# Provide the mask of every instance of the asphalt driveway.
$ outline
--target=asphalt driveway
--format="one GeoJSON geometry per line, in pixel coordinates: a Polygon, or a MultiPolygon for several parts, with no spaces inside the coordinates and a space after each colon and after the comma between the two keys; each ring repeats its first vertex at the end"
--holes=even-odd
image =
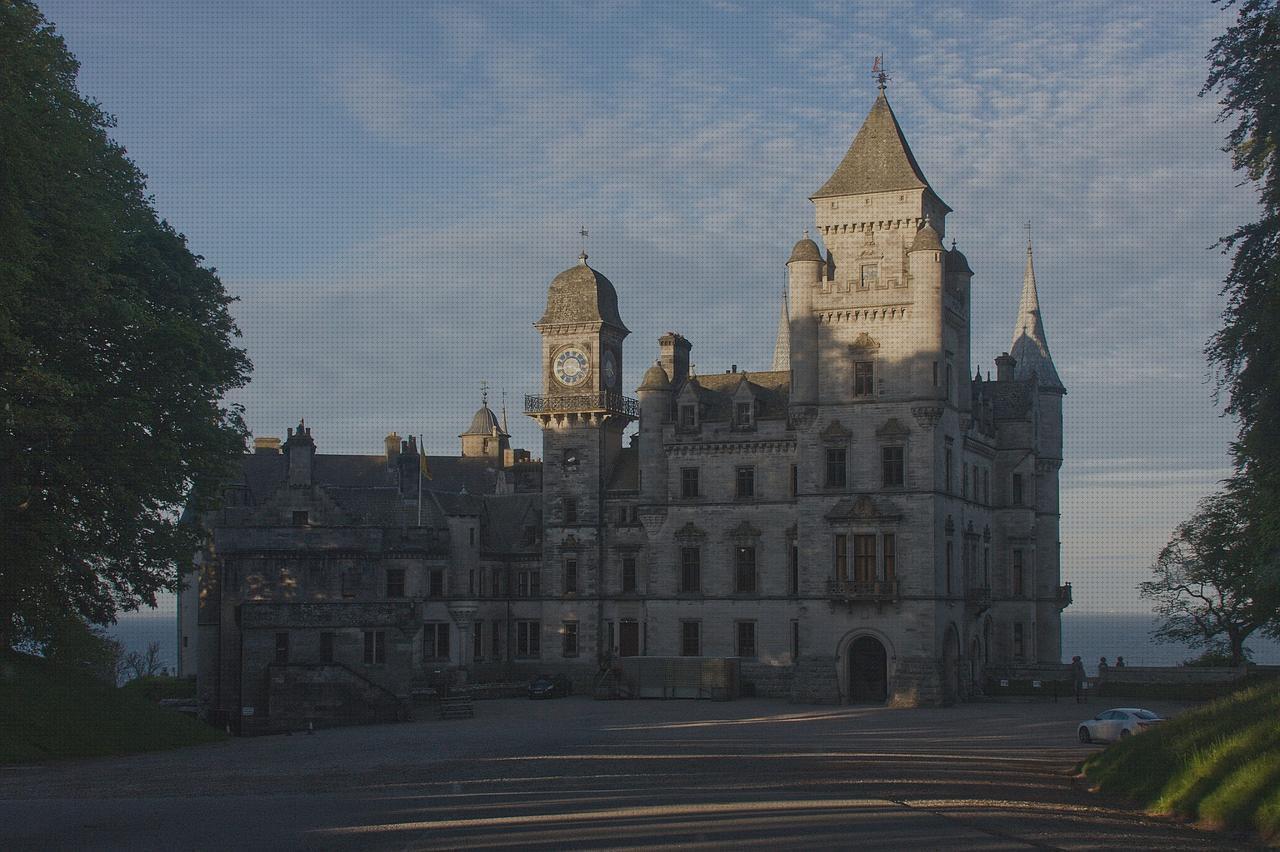
{"type": "MultiPolygon", "coordinates": [[[[476,703],[476,719],[420,722],[251,739],[157,754],[40,766],[0,768],[0,846],[7,848],[404,848],[689,846],[921,849],[1238,848],[1227,838],[1137,813],[1084,791],[1072,779],[1071,767],[1097,747],[1077,744],[1074,723],[1105,708],[1068,703],[1000,703],[918,710],[806,707],[768,700],[600,702],[573,698],[540,702],[515,699],[476,703]]],[[[1159,703],[1151,708],[1168,714],[1178,707],[1159,703]]]]}

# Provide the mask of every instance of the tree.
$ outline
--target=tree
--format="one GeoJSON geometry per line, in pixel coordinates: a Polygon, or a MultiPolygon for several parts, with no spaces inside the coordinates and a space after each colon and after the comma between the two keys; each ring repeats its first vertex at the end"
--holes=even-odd
{"type": "Polygon", "coordinates": [[[1238,489],[1230,489],[1203,500],[1194,516],[1177,527],[1174,537],[1162,550],[1153,569],[1155,579],[1140,584],[1140,595],[1153,601],[1156,614],[1162,619],[1153,636],[1159,641],[1181,643],[1223,652],[1234,666],[1246,661],[1245,641],[1256,631],[1276,632],[1280,627],[1274,578],[1276,566],[1275,552],[1262,544],[1256,530],[1256,516],[1250,512],[1252,501],[1238,489]]]}
{"type": "Polygon", "coordinates": [[[160,642],[150,642],[144,653],[130,652],[124,657],[121,666],[121,672],[125,681],[158,676],[161,670],[160,649],[160,642]]]}
{"type": "MultiPolygon", "coordinates": [[[[1242,226],[1219,242],[1226,252],[1235,251],[1223,291],[1228,299],[1223,328],[1210,340],[1206,352],[1222,371],[1220,389],[1227,391],[1227,411],[1239,418],[1240,432],[1233,449],[1239,474],[1247,478],[1264,511],[1262,532],[1274,542],[1280,542],[1280,10],[1276,0],[1245,0],[1238,5],[1236,23],[1216,40],[1208,57],[1212,69],[1201,94],[1221,92],[1222,120],[1236,121],[1228,137],[1234,167],[1259,188],[1260,219],[1242,226]]],[[[1226,6],[1235,6],[1235,0],[1214,0],[1226,6]]]]}
{"type": "Polygon", "coordinates": [[[44,628],[71,616],[90,624],[110,624],[120,611],[155,605],[156,593],[178,588],[180,567],[196,548],[198,531],[178,521],[185,506],[197,511],[210,506],[216,483],[246,444],[240,409],[223,404],[225,394],[246,382],[250,366],[245,353],[232,344],[238,333],[228,309],[231,301],[214,271],[188,249],[185,238],[158,217],[145,191],[145,178],[107,134],[113,120],[75,89],[78,65],[50,24],[29,0],[0,0],[0,395],[0,640],[6,644],[50,633],[44,628]]]}

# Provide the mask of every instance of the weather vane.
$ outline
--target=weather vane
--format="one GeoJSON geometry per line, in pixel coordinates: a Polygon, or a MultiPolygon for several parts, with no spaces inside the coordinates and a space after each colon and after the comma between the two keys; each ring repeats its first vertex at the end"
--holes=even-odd
{"type": "Polygon", "coordinates": [[[486,380],[482,380],[480,384],[482,395],[482,406],[487,407],[487,402],[489,385],[486,380]]]}
{"type": "Polygon", "coordinates": [[[1031,250],[1031,223],[1028,219],[1023,226],[1025,230],[1027,235],[1027,249],[1029,253],[1031,250]]]}
{"type": "Polygon", "coordinates": [[[582,249],[581,253],[583,257],[586,257],[586,241],[589,234],[584,225],[580,227],[579,235],[582,237],[582,249]]]}
{"type": "Polygon", "coordinates": [[[874,59],[872,69],[873,78],[877,79],[878,87],[881,91],[885,90],[887,82],[891,79],[888,74],[887,70],[884,68],[882,55],[877,55],[874,59]]]}

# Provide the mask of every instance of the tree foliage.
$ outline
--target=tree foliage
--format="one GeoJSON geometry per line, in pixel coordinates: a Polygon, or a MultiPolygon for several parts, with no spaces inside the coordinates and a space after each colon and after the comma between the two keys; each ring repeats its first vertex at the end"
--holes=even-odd
{"type": "Polygon", "coordinates": [[[1280,632],[1280,621],[1276,558],[1275,553],[1260,540],[1249,496],[1231,488],[1202,501],[1196,514],[1178,527],[1172,540],[1163,548],[1153,569],[1154,579],[1140,584],[1140,594],[1152,601],[1161,622],[1155,633],[1156,640],[1189,644],[1221,652],[1236,666],[1246,661],[1245,642],[1256,631],[1280,632]]]}
{"type": "Polygon", "coordinates": [[[53,28],[29,0],[0,0],[0,639],[12,642],[72,615],[90,624],[109,624],[119,611],[154,604],[157,592],[177,589],[179,565],[191,558],[197,532],[178,521],[185,504],[202,507],[230,461],[244,449],[245,431],[239,410],[222,402],[227,391],[245,384],[250,367],[227,307],[231,301],[214,271],[188,249],[185,238],[158,217],[145,190],[145,178],[108,134],[112,119],[76,90],[77,63],[53,28]]]}
{"type": "Polygon", "coordinates": [[[1227,138],[1234,165],[1259,191],[1261,216],[1220,240],[1224,251],[1233,252],[1232,265],[1223,290],[1228,300],[1222,329],[1210,340],[1206,353],[1221,370],[1228,410],[1240,420],[1240,434],[1234,448],[1240,475],[1248,477],[1255,493],[1262,497],[1271,509],[1264,518],[1266,534],[1280,543],[1280,6],[1273,0],[1214,0],[1237,9],[1236,21],[1215,43],[1208,57],[1212,69],[1201,94],[1218,93],[1222,101],[1222,120],[1235,122],[1227,138]]]}

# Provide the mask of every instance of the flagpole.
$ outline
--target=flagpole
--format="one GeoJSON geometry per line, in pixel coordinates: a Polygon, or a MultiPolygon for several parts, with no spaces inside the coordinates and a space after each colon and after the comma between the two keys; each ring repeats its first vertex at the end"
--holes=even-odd
{"type": "MultiPolygon", "coordinates": [[[[418,472],[417,517],[417,526],[421,528],[422,514],[422,469],[421,458],[422,448],[419,444],[419,456],[417,468],[418,472]]],[[[421,441],[421,435],[418,440],[421,441]]]]}

